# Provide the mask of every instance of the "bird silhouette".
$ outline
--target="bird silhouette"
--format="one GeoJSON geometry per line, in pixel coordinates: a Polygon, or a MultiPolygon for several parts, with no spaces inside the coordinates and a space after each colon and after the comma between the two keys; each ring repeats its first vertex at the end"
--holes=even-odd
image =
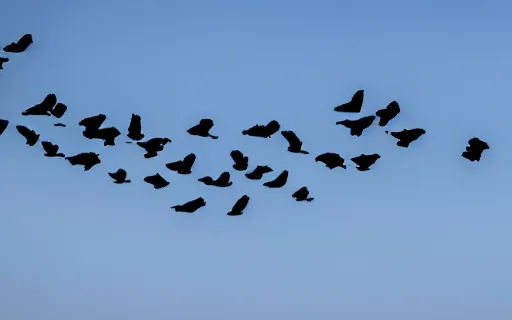
{"type": "Polygon", "coordinates": [[[3,70],[3,64],[9,62],[9,59],[5,57],[0,57],[0,70],[3,70]]]}
{"type": "Polygon", "coordinates": [[[7,128],[9,124],[9,121],[4,119],[0,119],[0,136],[2,135],[7,128]]]}
{"type": "Polygon", "coordinates": [[[345,160],[339,154],[335,153],[328,152],[320,155],[315,158],[316,163],[317,162],[321,162],[325,164],[325,166],[332,170],[333,169],[337,167],[342,167],[340,168],[346,169],[345,160]]]}
{"type": "Polygon", "coordinates": [[[397,146],[408,148],[409,144],[413,142],[419,138],[427,132],[423,129],[419,128],[414,128],[416,129],[405,129],[401,131],[397,132],[394,132],[384,131],[388,134],[399,140],[396,142],[397,146]]]}
{"type": "Polygon", "coordinates": [[[350,101],[334,108],[334,111],[340,112],[351,113],[357,113],[361,112],[362,107],[364,98],[364,90],[359,90],[354,93],[354,94],[350,101]]]}
{"type": "Polygon", "coordinates": [[[37,134],[34,130],[32,130],[25,126],[21,125],[17,125],[16,127],[18,132],[26,139],[26,144],[30,146],[34,146],[38,141],[41,134],[37,134]]]}
{"type": "Polygon", "coordinates": [[[232,150],[234,151],[231,151],[230,155],[233,161],[234,161],[233,168],[238,171],[243,171],[247,170],[248,166],[248,161],[249,161],[248,157],[244,155],[241,151],[237,150],[232,150]]]}
{"type": "Polygon", "coordinates": [[[34,116],[38,115],[51,116],[51,112],[54,107],[57,103],[57,98],[55,94],[48,94],[41,103],[37,104],[30,108],[22,112],[23,117],[24,116],[34,116]]]}
{"type": "Polygon", "coordinates": [[[269,173],[273,171],[273,169],[266,165],[260,166],[262,165],[258,165],[252,172],[244,174],[249,179],[254,180],[258,180],[262,179],[263,175],[267,173],[269,173]]]}
{"type": "Polygon", "coordinates": [[[102,139],[98,137],[98,131],[106,119],[106,115],[104,114],[99,114],[94,116],[84,118],[79,122],[79,126],[80,126],[84,127],[83,136],[87,138],[88,139],[102,139]]]}
{"type": "Polygon", "coordinates": [[[233,206],[231,210],[226,214],[229,216],[237,216],[242,215],[244,210],[247,206],[250,199],[250,197],[246,195],[243,195],[243,196],[239,198],[233,206]]]}
{"type": "Polygon", "coordinates": [[[113,127],[106,127],[108,128],[103,128],[96,130],[97,131],[91,135],[96,139],[100,139],[104,141],[104,146],[115,146],[115,139],[121,134],[119,130],[117,128],[113,127]]]}
{"type": "Polygon", "coordinates": [[[131,182],[131,180],[127,180],[127,172],[123,169],[121,168],[116,171],[117,172],[109,173],[108,173],[111,178],[114,179],[114,183],[118,184],[129,183],[131,182]]]}
{"type": "Polygon", "coordinates": [[[305,201],[310,202],[314,200],[315,199],[311,197],[307,197],[309,196],[309,190],[304,186],[292,194],[292,197],[296,199],[296,201],[305,201]]]}
{"type": "Polygon", "coordinates": [[[393,101],[387,105],[386,108],[378,110],[375,115],[380,118],[379,121],[378,125],[382,127],[386,126],[386,125],[400,113],[400,109],[399,104],[395,101],[393,101]]]}
{"type": "Polygon", "coordinates": [[[177,212],[181,212],[192,213],[205,206],[206,205],[206,201],[201,197],[195,199],[184,204],[173,206],[170,208],[173,209],[177,212]]]}
{"type": "Polygon", "coordinates": [[[16,42],[12,42],[12,43],[4,47],[3,50],[4,52],[15,53],[21,53],[25,51],[33,42],[33,39],[31,34],[25,34],[16,42]]]}
{"type": "Polygon", "coordinates": [[[288,178],[289,173],[287,170],[283,170],[274,180],[264,183],[263,185],[269,188],[279,188],[283,187],[286,183],[288,178]]]}
{"type": "Polygon", "coordinates": [[[468,141],[468,146],[466,147],[466,151],[465,151],[460,155],[463,157],[471,161],[472,162],[477,161],[478,163],[481,159],[481,158],[483,151],[490,149],[489,145],[485,142],[481,140],[478,138],[474,137],[468,141]]]}
{"type": "Polygon", "coordinates": [[[143,139],[145,135],[143,133],[142,135],[141,118],[140,116],[136,114],[132,114],[130,123],[128,129],[128,133],[127,135],[131,140],[138,141],[143,139]]]}
{"type": "Polygon", "coordinates": [[[137,145],[143,148],[146,152],[147,153],[143,156],[146,158],[152,158],[157,156],[159,151],[163,151],[164,148],[166,144],[172,142],[171,139],[165,138],[152,138],[147,141],[143,142],[137,142],[137,145]]]}
{"type": "Polygon", "coordinates": [[[84,166],[84,171],[88,171],[96,165],[101,163],[99,156],[100,155],[93,152],[87,152],[85,153],[81,153],[74,156],[64,158],[69,161],[71,165],[75,166],[76,165],[80,165],[84,166]]]}
{"type": "Polygon", "coordinates": [[[50,111],[50,113],[55,117],[59,119],[64,115],[67,110],[67,106],[65,104],[58,102],[50,111]]]}
{"type": "Polygon", "coordinates": [[[176,162],[167,163],[166,166],[168,169],[176,172],[180,174],[186,175],[191,174],[191,170],[194,164],[196,159],[196,155],[194,153],[190,153],[181,160],[175,161],[176,162]]]}
{"type": "Polygon", "coordinates": [[[58,153],[59,147],[57,144],[54,144],[48,141],[42,141],[41,144],[45,152],[44,156],[49,157],[64,157],[66,156],[62,153],[58,153]]]}
{"type": "Polygon", "coordinates": [[[165,187],[169,185],[170,183],[166,180],[159,174],[157,172],[157,174],[150,176],[145,177],[144,180],[147,183],[153,185],[154,189],[160,189],[165,187]]]}
{"type": "Polygon", "coordinates": [[[57,123],[53,125],[56,127],[66,127],[66,125],[62,123],[57,123]]]}
{"type": "Polygon", "coordinates": [[[276,120],[272,120],[266,125],[255,125],[247,130],[243,130],[242,133],[244,135],[248,135],[253,137],[270,138],[276,133],[280,130],[280,125],[276,120]]]}
{"type": "Polygon", "coordinates": [[[360,136],[362,135],[364,130],[371,126],[371,125],[375,119],[375,116],[368,116],[355,120],[344,120],[336,122],[336,125],[342,125],[345,127],[350,129],[350,132],[351,136],[360,136]]]}
{"type": "Polygon", "coordinates": [[[198,125],[196,125],[187,130],[187,132],[191,135],[203,137],[209,137],[213,139],[218,139],[218,136],[214,136],[209,133],[209,131],[213,128],[214,124],[213,120],[209,119],[201,119],[198,125]]]}
{"type": "Polygon", "coordinates": [[[310,154],[308,153],[310,152],[303,150],[302,149],[302,142],[293,131],[281,131],[282,136],[287,140],[289,144],[288,151],[292,153],[310,154]]]}
{"type": "Polygon", "coordinates": [[[215,180],[209,176],[206,176],[198,179],[198,180],[206,185],[210,186],[223,187],[228,187],[232,185],[233,184],[230,180],[230,173],[228,172],[222,172],[219,177],[215,180]]]}
{"type": "Polygon", "coordinates": [[[371,154],[365,155],[367,154],[361,154],[360,156],[352,158],[351,161],[355,163],[357,165],[356,169],[360,171],[368,171],[373,164],[381,157],[379,154],[371,154]]]}

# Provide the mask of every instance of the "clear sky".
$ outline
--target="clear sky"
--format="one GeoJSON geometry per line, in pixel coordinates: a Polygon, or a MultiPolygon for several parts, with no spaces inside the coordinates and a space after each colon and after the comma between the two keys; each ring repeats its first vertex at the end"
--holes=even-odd
{"type": "Polygon", "coordinates": [[[32,32],[35,43],[23,54],[13,55],[0,74],[0,116],[13,122],[1,138],[0,279],[0,320],[189,320],[219,319],[482,320],[512,319],[511,182],[509,129],[512,75],[511,5],[503,1],[251,1],[56,1],[9,0],[0,13],[0,43],[4,45],[32,32]],[[395,140],[374,126],[359,139],[334,122],[348,117],[331,109],[347,101],[357,89],[365,89],[364,115],[369,115],[396,99],[403,111],[388,127],[393,130],[422,127],[428,132],[408,149],[396,147],[395,140]],[[143,150],[119,137],[118,147],[104,148],[101,141],[84,139],[78,120],[103,112],[109,116],[105,124],[118,126],[125,136],[131,113],[140,113],[147,137],[169,136],[173,141],[156,159],[143,159],[143,150]],[[103,163],[86,173],[60,159],[46,159],[40,146],[29,148],[14,127],[22,123],[40,132],[42,138],[60,144],[64,154],[98,151],[103,163]],[[291,175],[284,189],[270,190],[232,170],[229,152],[238,148],[250,157],[250,165],[267,164],[276,170],[269,178],[288,168],[291,175]],[[274,119],[297,133],[312,156],[289,154],[285,140],[279,134],[267,141],[241,135],[242,129],[274,119]],[[380,153],[382,157],[369,172],[330,170],[313,161],[313,156],[330,151],[349,158],[365,153],[380,153]],[[70,108],[62,119],[69,127],[55,128],[53,117],[22,117],[20,112],[39,102],[51,91],[70,108]],[[469,138],[478,136],[492,147],[477,164],[459,157],[469,138]],[[192,176],[180,176],[166,169],[164,164],[181,158],[192,151],[198,158],[192,176]],[[211,132],[221,137],[215,141],[186,135],[186,130],[207,116],[216,122],[211,132]],[[203,186],[195,180],[206,175],[215,175],[231,170],[234,186],[224,189],[203,186]],[[168,208],[200,196],[206,198],[207,206],[194,214],[178,214],[168,208]],[[229,217],[225,214],[243,193],[252,197],[243,217],[229,217]],[[130,185],[114,185],[106,173],[124,167],[133,181],[130,185]],[[155,190],[141,179],[158,172],[172,183],[165,189],[155,190]],[[311,203],[295,203],[290,194],[305,184],[316,199],[311,203]]]}

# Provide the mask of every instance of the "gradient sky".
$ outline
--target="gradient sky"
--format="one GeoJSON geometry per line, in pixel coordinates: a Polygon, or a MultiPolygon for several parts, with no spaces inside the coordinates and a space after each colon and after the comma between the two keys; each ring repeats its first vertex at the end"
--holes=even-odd
{"type": "Polygon", "coordinates": [[[8,0],[0,12],[0,42],[4,45],[32,32],[35,42],[26,53],[13,55],[0,74],[0,116],[13,122],[1,138],[0,278],[0,320],[179,320],[230,319],[471,320],[512,318],[511,181],[509,137],[512,61],[510,2],[401,1],[81,1],[8,0]],[[365,89],[364,115],[369,115],[396,99],[403,111],[388,127],[393,130],[423,126],[428,133],[408,149],[396,147],[396,141],[375,126],[359,139],[334,123],[348,117],[331,109],[347,101],[357,89],[365,89]],[[22,123],[40,132],[42,138],[60,144],[64,154],[99,151],[103,163],[86,173],[60,159],[46,159],[40,146],[29,148],[14,127],[22,123]],[[276,170],[267,179],[288,168],[291,175],[284,189],[270,190],[232,170],[229,152],[238,148],[249,156],[251,165],[268,164],[276,170]],[[142,148],[123,143],[131,113],[140,113],[147,137],[168,136],[174,141],[155,159],[144,160],[142,148]],[[244,137],[240,130],[273,119],[297,133],[312,156],[288,154],[285,141],[279,134],[269,140],[244,137]],[[124,132],[116,147],[108,148],[82,137],[79,119],[101,113],[108,114],[106,125],[115,125],[124,132]],[[330,170],[313,161],[313,156],[330,151],[349,158],[365,153],[380,153],[382,157],[369,172],[330,170]],[[69,127],[54,127],[55,118],[21,116],[22,111],[39,102],[51,91],[70,108],[62,119],[69,127]],[[469,139],[478,136],[492,147],[477,164],[459,157],[469,139]],[[180,176],[166,169],[164,164],[181,158],[194,151],[198,157],[192,176],[180,176]],[[186,130],[207,116],[215,120],[216,141],[186,135],[186,130]],[[226,190],[203,186],[195,180],[203,175],[216,175],[230,169],[234,185],[226,190]],[[178,214],[168,207],[203,196],[209,204],[194,214],[178,214]],[[253,197],[243,217],[225,216],[234,203],[244,193],[253,197]],[[156,191],[141,178],[158,172],[171,181],[170,187],[156,191]],[[295,203],[290,194],[305,184],[316,199],[311,203],[295,203]],[[114,185],[106,173],[125,167],[133,184],[114,185]]]}

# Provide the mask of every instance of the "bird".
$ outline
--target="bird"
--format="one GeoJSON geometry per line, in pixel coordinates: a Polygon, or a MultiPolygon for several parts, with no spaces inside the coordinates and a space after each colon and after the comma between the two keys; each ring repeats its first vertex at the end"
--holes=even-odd
{"type": "Polygon", "coordinates": [[[168,163],[165,165],[169,170],[174,171],[180,174],[186,175],[191,174],[191,170],[196,159],[196,155],[194,153],[190,153],[181,160],[176,161],[174,162],[168,163]]]}
{"type": "Polygon", "coordinates": [[[237,216],[242,215],[244,210],[247,206],[250,199],[250,197],[246,195],[243,195],[243,196],[239,198],[233,206],[231,210],[226,214],[229,216],[237,216]]]}
{"type": "Polygon", "coordinates": [[[31,34],[25,34],[16,42],[12,42],[12,43],[4,47],[3,50],[4,52],[15,53],[21,53],[25,51],[33,42],[33,39],[31,34]]]}
{"type": "Polygon", "coordinates": [[[360,154],[362,155],[352,158],[351,157],[351,161],[355,163],[357,165],[356,169],[360,171],[368,171],[371,165],[372,166],[381,156],[378,154],[371,154],[365,155],[367,154],[360,154]]]}
{"type": "Polygon", "coordinates": [[[64,115],[67,110],[67,106],[65,104],[58,102],[50,111],[51,114],[55,117],[59,119],[64,115]]]}
{"type": "Polygon", "coordinates": [[[71,165],[75,166],[76,165],[83,165],[84,167],[84,171],[88,171],[93,167],[96,165],[101,163],[101,161],[99,157],[99,154],[92,152],[88,152],[84,153],[81,153],[74,156],[64,158],[69,161],[71,165]]]}
{"type": "Polygon", "coordinates": [[[287,140],[289,144],[288,151],[292,153],[310,154],[308,153],[310,152],[303,150],[302,149],[302,142],[293,131],[287,130],[289,131],[281,131],[282,136],[287,140]]]}
{"type": "Polygon", "coordinates": [[[396,142],[397,146],[408,148],[409,144],[415,141],[427,132],[423,129],[419,128],[414,128],[416,129],[405,129],[401,131],[397,132],[394,132],[384,131],[388,134],[399,140],[396,142]]]}
{"type": "Polygon", "coordinates": [[[138,141],[143,139],[145,135],[142,132],[141,123],[141,119],[140,115],[134,114],[132,114],[130,123],[128,129],[128,133],[127,135],[131,140],[138,141]]]}
{"type": "Polygon", "coordinates": [[[0,136],[2,135],[7,128],[9,124],[9,121],[4,119],[0,119],[0,136]]]}
{"type": "Polygon", "coordinates": [[[337,167],[342,167],[340,168],[346,169],[345,160],[339,154],[335,153],[328,152],[320,155],[315,158],[316,163],[317,162],[321,162],[325,164],[325,166],[332,170],[333,169],[337,167]]]}
{"type": "Polygon", "coordinates": [[[166,180],[159,174],[157,172],[157,174],[150,176],[145,177],[144,180],[147,183],[153,185],[154,189],[160,189],[165,187],[169,185],[170,183],[166,180]]]}
{"type": "Polygon", "coordinates": [[[387,105],[386,108],[378,110],[375,115],[380,118],[379,121],[378,125],[382,127],[386,126],[386,125],[400,113],[400,109],[399,104],[395,101],[393,101],[387,105]]]}
{"type": "Polygon", "coordinates": [[[214,125],[214,123],[212,119],[201,119],[198,125],[196,125],[187,130],[187,132],[191,135],[203,137],[209,137],[213,139],[218,139],[218,136],[214,136],[209,133],[209,132],[212,128],[214,125]]]}
{"type": "Polygon", "coordinates": [[[25,126],[21,125],[17,125],[16,128],[21,135],[26,139],[26,144],[30,146],[34,146],[38,141],[41,134],[37,134],[34,130],[32,130],[25,126]]]}
{"type": "Polygon", "coordinates": [[[249,161],[248,157],[244,155],[241,151],[237,150],[233,150],[230,154],[231,157],[234,162],[233,166],[232,166],[235,170],[239,171],[243,171],[247,170],[248,166],[248,161],[249,161]]]}
{"type": "Polygon", "coordinates": [[[258,165],[252,172],[244,174],[249,179],[254,180],[258,180],[262,179],[262,178],[265,173],[269,173],[273,171],[273,169],[266,165],[260,166],[262,165],[258,165]]]}
{"type": "Polygon", "coordinates": [[[179,205],[172,206],[171,209],[173,209],[177,212],[180,212],[193,213],[202,207],[206,206],[206,201],[201,197],[199,197],[195,199],[186,203],[179,205]]]}
{"type": "Polygon", "coordinates": [[[58,153],[59,147],[57,144],[54,144],[48,141],[42,141],[41,144],[45,152],[44,156],[49,157],[64,157],[66,156],[62,153],[58,153]]]}
{"type": "Polygon", "coordinates": [[[57,123],[53,125],[56,127],[65,127],[67,126],[63,123],[57,123]]]}
{"type": "Polygon", "coordinates": [[[375,119],[375,116],[366,116],[356,120],[348,120],[348,119],[336,122],[336,125],[342,125],[345,127],[350,129],[350,132],[351,136],[360,136],[362,135],[364,130],[371,126],[371,125],[375,119]]]}
{"type": "Polygon", "coordinates": [[[114,179],[114,183],[119,184],[127,183],[131,183],[131,180],[127,180],[126,178],[127,176],[127,172],[123,169],[121,168],[116,171],[117,172],[110,173],[110,172],[108,173],[111,178],[114,179]]]}
{"type": "Polygon", "coordinates": [[[93,116],[84,118],[79,122],[79,126],[80,126],[84,127],[84,131],[82,132],[83,136],[87,138],[88,139],[101,139],[98,135],[98,131],[106,119],[106,115],[104,114],[100,114],[93,116]]]}
{"type": "Polygon", "coordinates": [[[94,138],[98,139],[102,139],[104,142],[104,146],[115,146],[115,139],[121,134],[119,130],[117,128],[113,127],[106,127],[108,128],[103,128],[99,129],[93,134],[94,138]]]}
{"type": "Polygon", "coordinates": [[[22,112],[23,117],[24,116],[33,116],[37,115],[52,116],[51,111],[57,103],[57,98],[55,94],[51,93],[44,98],[44,99],[41,103],[37,104],[30,108],[22,112]]]}
{"type": "Polygon", "coordinates": [[[478,163],[481,159],[481,158],[483,151],[490,149],[489,145],[485,142],[476,137],[474,137],[468,141],[468,146],[466,147],[466,151],[465,151],[460,155],[463,157],[471,161],[472,162],[477,161],[478,163]]]}
{"type": "Polygon", "coordinates": [[[266,125],[255,125],[247,130],[243,130],[242,133],[244,135],[248,135],[253,137],[270,138],[276,133],[280,130],[280,125],[276,120],[272,120],[266,125]]]}
{"type": "Polygon", "coordinates": [[[314,200],[314,198],[310,197],[308,197],[309,193],[309,190],[304,186],[292,194],[292,197],[296,199],[296,201],[305,201],[310,202],[314,200]]]}
{"type": "Polygon", "coordinates": [[[357,113],[361,112],[362,107],[364,98],[364,90],[359,90],[354,93],[354,94],[350,101],[334,108],[334,111],[340,112],[351,113],[357,113]]]}
{"type": "Polygon", "coordinates": [[[263,185],[269,188],[279,188],[283,187],[286,183],[288,178],[289,173],[287,170],[283,170],[274,180],[264,183],[263,185]]]}
{"type": "Polygon", "coordinates": [[[4,57],[0,57],[0,70],[3,70],[3,64],[9,62],[9,58],[4,57]]]}
{"type": "Polygon", "coordinates": [[[232,185],[233,184],[230,180],[230,173],[228,172],[222,172],[219,177],[215,180],[209,176],[206,176],[198,179],[198,180],[206,185],[210,186],[223,187],[228,187],[232,185]]]}
{"type": "Polygon", "coordinates": [[[144,149],[147,153],[143,156],[146,158],[152,158],[157,156],[159,151],[163,151],[164,148],[166,144],[172,142],[171,139],[165,138],[152,138],[147,141],[143,142],[137,142],[137,145],[144,149]]]}

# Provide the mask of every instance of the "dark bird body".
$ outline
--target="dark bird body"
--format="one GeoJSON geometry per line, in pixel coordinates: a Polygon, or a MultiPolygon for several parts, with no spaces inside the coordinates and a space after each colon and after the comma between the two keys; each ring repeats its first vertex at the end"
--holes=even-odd
{"type": "Polygon", "coordinates": [[[243,195],[242,197],[238,199],[236,203],[234,204],[232,208],[227,214],[229,216],[237,216],[242,215],[244,210],[247,206],[250,199],[250,197],[246,195],[243,195]]]}
{"type": "Polygon", "coordinates": [[[114,183],[118,184],[129,183],[131,182],[131,180],[127,180],[127,172],[123,169],[118,169],[116,172],[112,173],[108,173],[111,178],[114,179],[114,183]]]}
{"type": "Polygon", "coordinates": [[[400,113],[400,109],[399,105],[396,101],[392,101],[392,102],[388,104],[386,108],[378,110],[376,113],[376,116],[379,117],[379,126],[383,127],[385,126],[400,113]]]}
{"type": "Polygon", "coordinates": [[[144,138],[145,135],[143,133],[142,135],[141,118],[139,115],[133,114],[132,113],[130,124],[128,128],[128,133],[127,135],[131,140],[138,141],[144,138]]]}
{"type": "Polygon", "coordinates": [[[351,113],[357,113],[361,112],[362,107],[364,98],[364,90],[359,90],[354,93],[354,94],[350,101],[344,104],[338,106],[334,108],[334,111],[340,112],[351,113]]]}
{"type": "Polygon", "coordinates": [[[296,201],[305,201],[310,202],[314,200],[315,199],[311,197],[307,197],[309,196],[309,190],[305,186],[301,188],[294,193],[293,192],[292,197],[296,199],[296,201]]]}
{"type": "Polygon", "coordinates": [[[37,104],[30,108],[22,112],[23,117],[24,116],[33,116],[38,115],[51,116],[52,114],[51,112],[57,103],[57,98],[55,94],[48,94],[41,103],[37,104]]]}
{"type": "Polygon", "coordinates": [[[414,129],[409,129],[411,130],[405,129],[404,130],[397,132],[392,132],[386,131],[386,133],[388,133],[395,138],[400,140],[396,142],[397,146],[408,148],[409,144],[415,141],[427,132],[423,129],[417,128],[414,129]]]}
{"type": "Polygon", "coordinates": [[[368,171],[370,168],[381,156],[377,154],[368,154],[370,155],[361,154],[360,156],[352,158],[351,161],[355,163],[357,165],[356,169],[360,171],[368,171]]]}
{"type": "Polygon", "coordinates": [[[335,153],[327,152],[316,157],[315,160],[317,162],[321,162],[323,163],[331,170],[337,167],[342,167],[340,168],[346,169],[345,160],[339,154],[335,153]]]}
{"type": "Polygon", "coordinates": [[[184,157],[183,160],[175,161],[176,162],[167,163],[166,166],[169,170],[174,171],[180,174],[186,175],[191,174],[191,170],[194,164],[196,159],[196,155],[194,153],[190,153],[190,154],[184,157]]]}
{"type": "Polygon", "coordinates": [[[276,120],[272,120],[266,125],[256,125],[246,130],[243,130],[242,133],[244,135],[248,135],[253,137],[270,138],[276,133],[280,130],[280,125],[276,120]]]}
{"type": "Polygon", "coordinates": [[[98,115],[87,117],[83,119],[79,122],[79,126],[83,126],[85,128],[84,131],[84,136],[87,137],[86,132],[89,133],[89,132],[93,133],[98,130],[99,130],[102,125],[106,119],[106,115],[104,114],[98,114],[98,115]]]}
{"type": "Polygon", "coordinates": [[[273,171],[273,169],[266,165],[262,166],[260,166],[258,165],[252,172],[248,173],[245,174],[248,179],[254,180],[258,180],[262,179],[263,175],[267,173],[269,173],[273,171]]]}
{"type": "Polygon", "coordinates": [[[310,154],[308,153],[310,152],[303,150],[302,149],[302,145],[303,143],[297,136],[293,131],[281,131],[282,136],[287,140],[289,144],[288,151],[292,153],[310,154]]]}
{"type": "Polygon", "coordinates": [[[81,153],[71,157],[66,157],[65,159],[69,161],[71,165],[75,166],[76,165],[80,165],[84,166],[84,171],[88,171],[93,167],[96,165],[101,163],[101,160],[99,158],[99,154],[97,154],[92,152],[88,152],[86,153],[81,153]]]}
{"type": "Polygon", "coordinates": [[[16,127],[18,131],[26,140],[26,144],[30,146],[33,146],[38,142],[40,135],[35,132],[35,131],[30,129],[25,126],[19,125],[16,126],[16,127]]]}
{"type": "Polygon", "coordinates": [[[198,179],[198,180],[206,185],[210,186],[223,187],[228,187],[232,185],[233,184],[230,180],[230,173],[228,172],[222,172],[219,177],[215,180],[209,176],[206,176],[198,179]]]}
{"type": "Polygon", "coordinates": [[[237,150],[233,150],[230,154],[231,157],[234,162],[233,167],[235,170],[239,171],[243,171],[247,170],[248,166],[248,161],[249,161],[248,157],[244,155],[241,151],[237,150]]]}
{"type": "Polygon", "coordinates": [[[474,137],[468,141],[468,146],[466,147],[466,151],[465,151],[460,155],[463,157],[471,161],[475,161],[480,162],[483,151],[490,149],[489,145],[485,142],[481,140],[478,138],[474,137]]]}
{"type": "Polygon", "coordinates": [[[0,136],[2,135],[7,128],[9,124],[9,121],[4,119],[0,119],[0,136]]]}
{"type": "Polygon", "coordinates": [[[4,52],[15,53],[19,53],[23,52],[33,43],[33,39],[31,34],[25,34],[16,42],[12,42],[12,43],[4,47],[3,50],[4,52]]]}
{"type": "Polygon", "coordinates": [[[42,141],[41,143],[43,148],[45,151],[45,152],[44,156],[49,157],[64,157],[66,156],[62,153],[58,153],[59,147],[57,144],[52,144],[51,142],[47,141],[42,141]]]}
{"type": "Polygon", "coordinates": [[[55,117],[59,119],[64,115],[67,110],[67,106],[65,104],[61,103],[57,103],[50,112],[55,117]]]}
{"type": "Polygon", "coordinates": [[[145,177],[144,180],[147,183],[153,185],[154,189],[160,189],[165,187],[169,185],[170,183],[157,173],[157,174],[150,176],[145,177]]]}
{"type": "Polygon", "coordinates": [[[214,136],[209,133],[209,132],[212,128],[214,124],[213,120],[209,119],[201,119],[198,125],[194,126],[187,130],[187,132],[191,135],[203,137],[209,137],[213,139],[218,139],[218,136],[214,136]]]}
{"type": "Polygon", "coordinates": [[[0,57],[0,70],[3,70],[3,64],[9,62],[9,59],[4,57],[0,57]]]}
{"type": "Polygon", "coordinates": [[[170,208],[173,209],[177,212],[193,213],[202,207],[206,206],[206,201],[201,197],[200,197],[181,205],[177,205],[170,208]]]}
{"type": "Polygon", "coordinates": [[[280,188],[284,186],[287,182],[288,177],[289,173],[287,170],[283,170],[282,173],[273,180],[265,183],[263,185],[269,188],[280,188]]]}
{"type": "Polygon", "coordinates": [[[163,151],[164,148],[166,144],[172,142],[170,139],[166,138],[152,138],[147,141],[143,142],[137,142],[137,145],[144,149],[147,153],[143,156],[146,158],[152,158],[157,156],[159,151],[163,151]]]}
{"type": "Polygon", "coordinates": [[[361,118],[357,120],[344,120],[336,122],[336,125],[342,125],[350,129],[350,132],[351,136],[360,136],[362,135],[364,130],[371,126],[371,125],[375,119],[375,116],[367,116],[361,118]]]}

